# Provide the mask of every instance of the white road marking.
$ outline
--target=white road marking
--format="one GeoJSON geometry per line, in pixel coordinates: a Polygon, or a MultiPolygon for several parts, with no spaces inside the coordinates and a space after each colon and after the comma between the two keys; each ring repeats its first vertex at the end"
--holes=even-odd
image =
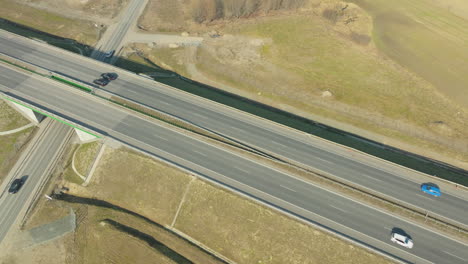
{"type": "Polygon", "coordinates": [[[417,195],[426,199],[432,200],[431,197],[425,195],[417,194],[417,195]]]}
{"type": "Polygon", "coordinates": [[[206,119],[208,118],[200,114],[196,113],[191,113],[194,115],[202,118],[206,119]]]}
{"type": "Polygon", "coordinates": [[[297,192],[296,191],[283,185],[281,185],[279,186],[293,192],[297,192]]]}
{"type": "Polygon", "coordinates": [[[332,205],[330,205],[331,207],[336,209],[345,213],[347,213],[347,211],[340,208],[336,207],[332,205]]]}
{"type": "Polygon", "coordinates": [[[392,229],[388,227],[384,227],[384,229],[389,230],[391,231],[392,229]]]}
{"type": "Polygon", "coordinates": [[[442,251],[445,253],[459,259],[463,261],[467,261],[466,260],[458,256],[446,251],[442,251]]]}
{"type": "Polygon", "coordinates": [[[280,146],[285,147],[286,147],[286,146],[282,144],[275,141],[272,141],[272,143],[274,143],[280,146]]]}
{"type": "Polygon", "coordinates": [[[243,172],[248,174],[249,172],[241,168],[237,167],[234,167],[237,169],[243,172]]]}
{"type": "Polygon", "coordinates": [[[382,182],[382,180],[376,178],[368,175],[366,174],[361,174],[361,176],[364,176],[368,178],[373,180],[382,182]]]}
{"type": "Polygon", "coordinates": [[[156,137],[165,141],[169,141],[167,139],[157,135],[155,135],[156,137]]]}
{"type": "Polygon", "coordinates": [[[242,129],[237,127],[231,126],[229,126],[233,129],[243,131],[242,129]]]}
{"type": "Polygon", "coordinates": [[[328,160],[317,157],[314,157],[314,158],[326,163],[333,164],[334,164],[334,163],[328,160]]]}
{"type": "Polygon", "coordinates": [[[203,153],[195,150],[192,151],[198,154],[206,157],[206,154],[203,153]]]}

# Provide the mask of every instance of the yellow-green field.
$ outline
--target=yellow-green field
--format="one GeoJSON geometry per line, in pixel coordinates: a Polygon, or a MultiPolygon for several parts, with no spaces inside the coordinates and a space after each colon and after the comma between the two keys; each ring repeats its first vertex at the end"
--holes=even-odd
{"type": "Polygon", "coordinates": [[[99,149],[101,145],[99,142],[95,141],[96,142],[92,142],[81,145],[77,150],[75,156],[75,167],[77,170],[81,175],[86,177],[89,172],[98,153],[99,149]]]}
{"type": "Polygon", "coordinates": [[[19,24],[60,37],[73,39],[83,44],[92,45],[97,42],[97,30],[94,26],[93,22],[89,21],[72,19],[44,10],[33,8],[15,1],[7,0],[0,0],[0,18],[6,19],[19,24]]]}
{"type": "MultiPolygon", "coordinates": [[[[29,137],[33,131],[33,128],[28,128],[28,129],[12,134],[0,136],[0,184],[11,168],[14,164],[19,154],[19,151],[28,140],[29,137]]],[[[4,101],[0,99],[0,132],[11,130],[25,125],[30,122],[12,108],[4,101]]]]}
{"type": "Polygon", "coordinates": [[[18,128],[23,126],[29,123],[30,122],[19,113],[8,105],[4,100],[0,100],[0,132],[6,131],[18,128]]]}
{"type": "MultiPolygon", "coordinates": [[[[309,118],[358,134],[370,136],[375,140],[463,167],[468,167],[468,94],[464,88],[468,83],[468,75],[463,73],[468,66],[468,22],[453,10],[464,10],[468,5],[457,0],[441,1],[420,0],[396,1],[355,0],[348,4],[334,0],[311,0],[307,7],[297,12],[278,12],[265,16],[227,21],[218,21],[211,24],[195,25],[186,20],[182,23],[191,31],[203,33],[215,30],[224,36],[217,38],[206,37],[194,56],[186,48],[178,51],[157,49],[145,52],[158,65],[224,90],[309,118]],[[180,63],[181,54],[186,54],[184,63],[180,63]],[[198,72],[194,72],[189,63],[194,63],[198,72]],[[329,93],[329,97],[322,97],[324,92],[329,93]]],[[[190,5],[159,0],[148,6],[153,8],[140,19],[140,23],[155,31],[159,30],[156,21],[161,20],[166,27],[176,30],[175,24],[179,24],[190,5]],[[178,5],[183,12],[176,19],[159,14],[156,4],[168,7],[178,5]]]]}
{"type": "Polygon", "coordinates": [[[416,0],[397,0],[393,1],[377,0],[354,0],[373,16],[374,22],[373,38],[380,49],[397,62],[413,71],[436,86],[441,92],[464,107],[468,107],[468,94],[467,90],[468,80],[468,74],[466,74],[468,67],[468,2],[450,0],[444,1],[416,0]],[[456,11],[466,10],[465,18],[458,16],[456,11]]]}

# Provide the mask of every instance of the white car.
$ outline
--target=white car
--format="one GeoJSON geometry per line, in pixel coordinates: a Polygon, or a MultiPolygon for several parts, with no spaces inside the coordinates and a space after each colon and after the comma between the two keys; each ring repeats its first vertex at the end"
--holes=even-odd
{"type": "Polygon", "coordinates": [[[392,233],[391,237],[391,241],[400,245],[407,248],[412,248],[413,246],[413,241],[408,237],[407,236],[396,233],[392,233]]]}

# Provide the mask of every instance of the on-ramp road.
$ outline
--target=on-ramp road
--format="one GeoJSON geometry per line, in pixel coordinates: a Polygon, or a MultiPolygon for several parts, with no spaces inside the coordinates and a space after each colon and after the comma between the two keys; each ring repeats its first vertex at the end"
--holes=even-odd
{"type": "Polygon", "coordinates": [[[36,191],[44,180],[49,176],[51,169],[57,160],[57,157],[63,149],[63,143],[69,139],[72,132],[69,127],[55,120],[47,119],[42,122],[36,136],[36,141],[31,142],[11,171],[7,178],[1,186],[0,193],[0,243],[25,207],[29,205],[36,191]],[[25,179],[25,183],[17,193],[13,194],[8,193],[8,188],[10,184],[16,178],[21,178],[25,179]]]}

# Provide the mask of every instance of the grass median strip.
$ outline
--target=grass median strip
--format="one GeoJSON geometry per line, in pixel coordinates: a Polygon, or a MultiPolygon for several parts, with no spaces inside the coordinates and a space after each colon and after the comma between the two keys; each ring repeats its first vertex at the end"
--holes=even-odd
{"type": "Polygon", "coordinates": [[[67,80],[56,76],[51,76],[52,79],[57,80],[64,83],[80,89],[88,92],[92,92],[93,90],[89,88],[73,82],[67,80]]]}
{"type": "Polygon", "coordinates": [[[164,122],[168,124],[176,127],[196,134],[216,141],[224,145],[228,145],[246,151],[255,153],[264,156],[268,155],[260,151],[254,149],[240,142],[237,142],[226,137],[202,128],[179,119],[150,108],[141,105],[118,97],[112,97],[108,99],[104,98],[121,106],[132,110],[147,116],[164,122]]]}

